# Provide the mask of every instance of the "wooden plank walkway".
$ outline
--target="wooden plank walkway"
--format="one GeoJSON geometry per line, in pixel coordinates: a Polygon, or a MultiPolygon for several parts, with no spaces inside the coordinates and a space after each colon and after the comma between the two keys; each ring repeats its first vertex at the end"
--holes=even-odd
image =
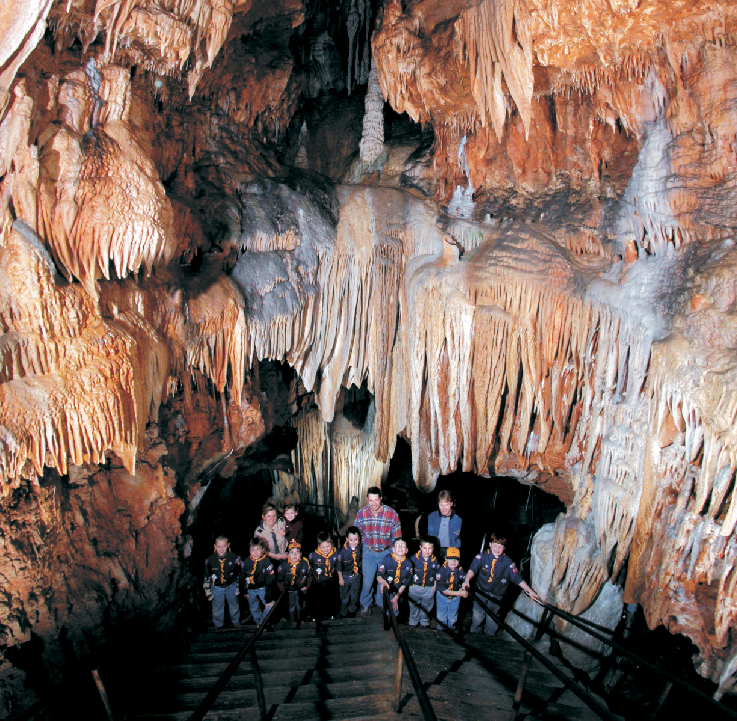
{"type": "MultiPolygon", "coordinates": [[[[416,721],[423,719],[405,666],[399,714],[394,706],[398,645],[392,632],[383,630],[382,619],[376,611],[372,617],[326,621],[320,629],[308,622],[298,630],[283,626],[262,635],[256,644],[269,721],[323,721],[332,719],[348,721],[416,721]]],[[[467,634],[462,639],[442,631],[401,626],[439,721],[508,721],[525,652],[514,641],[467,634]]],[[[182,656],[147,675],[124,718],[139,721],[186,721],[254,629],[246,627],[236,630],[203,632],[182,656]]],[[[551,721],[558,720],[593,721],[600,718],[556,679],[547,669],[534,661],[529,673],[519,721],[551,721]]],[[[210,721],[259,721],[255,679],[249,659],[244,660],[206,717],[210,721]]]]}

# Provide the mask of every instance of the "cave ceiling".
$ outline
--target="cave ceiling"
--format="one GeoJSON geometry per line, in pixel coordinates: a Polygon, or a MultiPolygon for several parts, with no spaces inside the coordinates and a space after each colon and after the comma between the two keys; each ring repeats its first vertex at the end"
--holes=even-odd
{"type": "Polygon", "coordinates": [[[279,425],[297,427],[294,469],[309,486],[333,428],[335,501],[343,510],[384,472],[400,435],[411,443],[413,478],[423,491],[454,470],[510,476],[559,494],[569,510],[556,521],[553,602],[576,613],[587,608],[608,580],[624,586],[626,600],[641,604],[651,627],[661,623],[697,644],[697,670],[729,692],[737,672],[737,431],[737,252],[734,245],[737,201],[737,5],[710,0],[385,0],[269,0],[6,0],[0,9],[0,441],[1,503],[15,530],[32,541],[3,545],[0,572],[7,581],[0,617],[4,647],[93,623],[113,595],[120,607],[161,603],[181,579],[178,560],[208,472],[230,477],[251,448],[279,425]],[[364,385],[374,400],[361,432],[342,416],[342,389],[364,385]],[[95,598],[78,607],[66,602],[82,581],[53,569],[52,556],[94,574],[95,598]],[[277,361],[297,374],[291,385],[259,376],[259,361],[277,361]],[[154,564],[142,578],[134,561],[144,555],[154,564]],[[116,559],[100,548],[127,538],[116,559]],[[29,576],[32,558],[41,558],[42,571],[29,576]]]}

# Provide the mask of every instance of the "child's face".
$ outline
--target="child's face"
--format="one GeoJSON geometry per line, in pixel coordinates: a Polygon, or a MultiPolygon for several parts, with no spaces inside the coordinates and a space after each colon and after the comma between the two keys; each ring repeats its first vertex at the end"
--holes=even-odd
{"type": "Polygon", "coordinates": [[[430,543],[425,543],[421,544],[421,553],[425,559],[429,558],[432,554],[434,547],[434,545],[430,543]]]}
{"type": "Polygon", "coordinates": [[[332,542],[330,541],[325,541],[319,544],[319,550],[324,554],[329,554],[332,549],[332,542]]]}
{"type": "Polygon", "coordinates": [[[499,557],[504,551],[505,545],[496,541],[492,541],[489,545],[493,555],[499,557]]]}
{"type": "Polygon", "coordinates": [[[254,560],[258,560],[260,557],[262,553],[262,547],[259,545],[255,546],[250,548],[250,557],[254,560]]]}
{"type": "Polygon", "coordinates": [[[286,520],[290,522],[293,521],[296,516],[296,512],[294,508],[287,508],[284,513],[284,516],[286,520]]]}
{"type": "Polygon", "coordinates": [[[355,549],[359,543],[359,538],[358,534],[351,533],[347,535],[348,544],[351,549],[355,549]]]}
{"type": "Polygon", "coordinates": [[[214,549],[219,557],[223,557],[227,552],[229,548],[229,543],[225,541],[219,540],[214,544],[214,549]]]}
{"type": "Polygon", "coordinates": [[[289,560],[293,563],[295,563],[299,561],[301,557],[301,550],[297,548],[292,548],[294,549],[289,550],[288,555],[289,560]]]}
{"type": "Polygon", "coordinates": [[[406,542],[402,541],[395,541],[393,546],[393,550],[396,556],[401,557],[406,556],[407,550],[407,546],[406,542]]]}
{"type": "Polygon", "coordinates": [[[459,565],[459,560],[455,558],[448,558],[447,561],[447,565],[451,570],[455,570],[459,565]]]}

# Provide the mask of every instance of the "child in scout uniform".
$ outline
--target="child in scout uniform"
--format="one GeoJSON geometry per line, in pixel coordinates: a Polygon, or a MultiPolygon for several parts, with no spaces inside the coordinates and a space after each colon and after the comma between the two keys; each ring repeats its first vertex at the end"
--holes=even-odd
{"type": "Polygon", "coordinates": [[[301,625],[305,604],[305,596],[312,581],[312,576],[308,560],[302,557],[300,544],[293,541],[289,544],[287,559],[283,561],[279,567],[276,580],[278,588],[282,591],[286,588],[288,589],[288,599],[289,619],[298,629],[301,625]]]}
{"type": "Polygon", "coordinates": [[[436,576],[436,616],[439,627],[454,631],[461,597],[467,597],[468,593],[462,585],[466,575],[460,565],[460,550],[455,547],[448,547],[445,562],[438,570],[436,576]]]}
{"type": "Polygon", "coordinates": [[[243,567],[241,557],[230,551],[230,546],[227,536],[218,536],[215,540],[214,553],[206,559],[205,566],[203,587],[208,601],[212,602],[212,621],[215,628],[221,630],[224,626],[226,601],[228,605],[231,624],[236,628],[240,622],[240,613],[237,596],[239,592],[239,579],[243,567]]]}
{"type": "Polygon", "coordinates": [[[467,590],[472,578],[477,577],[476,590],[484,592],[490,598],[476,596],[474,600],[471,633],[479,633],[483,624],[487,635],[494,636],[498,630],[498,625],[481,604],[485,605],[493,612],[498,615],[502,599],[511,582],[517,585],[533,600],[540,603],[540,597],[523,579],[521,574],[515,564],[504,552],[507,538],[491,533],[489,537],[489,549],[475,557],[468,570],[463,586],[467,590]]]}
{"type": "Polygon", "coordinates": [[[312,583],[309,596],[311,614],[318,624],[325,618],[331,618],[335,616],[338,599],[338,577],[336,571],[338,560],[338,554],[333,544],[331,535],[325,531],[317,534],[317,548],[309,556],[312,578],[312,583]]]}
{"type": "Polygon", "coordinates": [[[336,569],[339,581],[339,590],[341,605],[339,617],[354,617],[357,611],[362,582],[361,572],[363,547],[359,529],[353,525],[347,529],[345,543],[338,556],[338,561],[336,569]]]}
{"type": "Polygon", "coordinates": [[[420,541],[420,550],[411,559],[414,569],[413,582],[409,589],[410,609],[409,626],[415,626],[420,625],[424,627],[429,627],[430,623],[429,615],[432,610],[435,599],[435,587],[436,577],[439,566],[436,558],[433,554],[434,543],[423,537],[420,541]]]}
{"type": "Polygon", "coordinates": [[[261,539],[255,537],[250,540],[249,557],[244,561],[243,576],[246,596],[254,622],[259,626],[263,617],[272,606],[271,587],[275,579],[275,570],[272,560],[268,557],[265,545],[261,539]]]}
{"type": "MultiPolygon", "coordinates": [[[[391,604],[395,614],[398,615],[400,598],[403,593],[412,583],[414,568],[411,561],[406,558],[407,550],[407,543],[400,537],[394,540],[391,553],[386,555],[377,569],[377,582],[382,593],[384,588],[388,589],[391,604]]],[[[385,608],[385,628],[388,628],[388,608],[385,608]]]]}

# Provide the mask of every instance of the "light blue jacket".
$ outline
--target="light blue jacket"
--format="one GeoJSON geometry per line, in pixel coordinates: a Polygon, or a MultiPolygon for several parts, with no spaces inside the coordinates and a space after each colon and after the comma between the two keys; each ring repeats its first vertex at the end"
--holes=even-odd
{"type": "MultiPolygon", "coordinates": [[[[461,544],[460,535],[461,531],[462,519],[453,512],[450,517],[449,526],[450,545],[454,547],[460,548],[461,544]]],[[[439,511],[435,511],[428,516],[428,535],[436,538],[439,536],[441,517],[439,511]]]]}

